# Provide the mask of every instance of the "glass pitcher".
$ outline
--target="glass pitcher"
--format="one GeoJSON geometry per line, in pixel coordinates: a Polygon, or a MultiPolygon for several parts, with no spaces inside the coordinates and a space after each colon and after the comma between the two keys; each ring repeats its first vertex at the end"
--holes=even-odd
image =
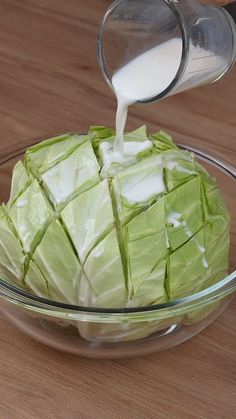
{"type": "Polygon", "coordinates": [[[174,77],[162,92],[153,92],[153,96],[137,100],[137,102],[152,102],[173,94],[218,80],[230,69],[236,59],[236,26],[230,14],[220,6],[207,5],[191,0],[116,0],[108,8],[102,22],[99,34],[97,48],[99,64],[107,82],[113,88],[112,77],[122,67],[141,54],[174,38],[180,40],[177,53],[179,60],[174,77]]]}

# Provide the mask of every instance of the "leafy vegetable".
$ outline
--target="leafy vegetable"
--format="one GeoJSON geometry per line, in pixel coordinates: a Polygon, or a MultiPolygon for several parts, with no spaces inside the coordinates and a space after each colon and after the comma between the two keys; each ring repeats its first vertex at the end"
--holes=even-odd
{"type": "MultiPolygon", "coordinates": [[[[113,149],[115,134],[110,128],[95,126],[90,128],[88,135],[68,134],[46,140],[29,148],[22,162],[18,162],[13,171],[11,191],[8,203],[0,208],[0,272],[1,278],[39,296],[66,303],[95,307],[135,307],[160,303],[183,297],[204,289],[224,277],[228,268],[229,238],[229,216],[215,181],[195,159],[194,154],[178,148],[169,135],[162,131],[148,137],[145,125],[124,136],[124,155],[118,155],[113,149]]],[[[164,320],[146,323],[105,325],[79,323],[78,327],[82,336],[90,340],[123,340],[138,339],[168,326],[164,320]]],[[[207,308],[185,316],[186,322],[196,321],[197,316],[207,316],[207,308]]]]}

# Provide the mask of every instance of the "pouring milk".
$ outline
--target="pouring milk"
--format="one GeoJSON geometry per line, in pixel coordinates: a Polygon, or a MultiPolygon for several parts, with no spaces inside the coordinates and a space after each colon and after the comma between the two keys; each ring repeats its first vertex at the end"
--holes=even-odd
{"type": "Polygon", "coordinates": [[[142,53],[134,59],[129,62],[115,73],[112,78],[112,82],[117,98],[116,129],[115,152],[123,153],[123,136],[127,115],[128,106],[135,103],[140,100],[148,99],[157,95],[164,91],[170,84],[173,80],[178,70],[181,61],[182,45],[182,40],[179,38],[174,38],[142,53]]]}
{"type": "MultiPolygon", "coordinates": [[[[123,139],[124,129],[127,117],[128,106],[137,102],[147,100],[156,96],[163,92],[171,83],[174,79],[178,71],[180,65],[182,53],[182,39],[177,37],[169,40],[142,53],[115,72],[112,78],[112,83],[117,99],[116,126],[116,136],[114,150],[115,154],[125,154],[123,139]]],[[[191,44],[191,48],[192,54],[198,57],[204,58],[204,64],[208,71],[209,78],[211,78],[217,70],[220,65],[224,66],[224,61],[223,57],[218,56],[211,54],[207,50],[191,44]]],[[[200,61],[194,58],[187,67],[188,73],[197,74],[202,70],[200,61]]]]}

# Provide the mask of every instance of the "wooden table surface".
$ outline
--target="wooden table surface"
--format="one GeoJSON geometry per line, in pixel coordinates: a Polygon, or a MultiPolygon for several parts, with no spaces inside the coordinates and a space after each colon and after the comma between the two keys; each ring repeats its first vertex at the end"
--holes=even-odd
{"type": "MultiPolygon", "coordinates": [[[[111,361],[88,360],[57,352],[41,345],[24,336],[4,319],[0,318],[0,419],[149,419],[188,418],[225,419],[236,418],[236,299],[217,321],[190,341],[168,351],[143,358],[111,361]]],[[[34,136],[42,136],[51,131],[63,131],[75,129],[85,132],[91,124],[103,124],[114,126],[115,106],[114,96],[103,80],[96,61],[96,39],[99,22],[109,2],[103,0],[0,0],[0,121],[1,127],[0,150],[34,136]]],[[[145,122],[151,131],[163,128],[169,131],[177,141],[188,142],[214,152],[235,164],[236,158],[236,67],[219,83],[169,98],[158,104],[135,106],[129,112],[128,129],[134,128],[145,122]]]]}

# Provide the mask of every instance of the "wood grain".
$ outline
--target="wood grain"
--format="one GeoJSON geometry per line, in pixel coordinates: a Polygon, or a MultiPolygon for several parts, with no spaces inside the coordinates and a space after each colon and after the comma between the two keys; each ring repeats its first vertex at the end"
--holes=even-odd
{"type": "MultiPolygon", "coordinates": [[[[101,361],[81,359],[54,351],[31,340],[1,318],[0,323],[0,419],[173,419],[189,419],[193,418],[222,419],[236,418],[236,301],[234,300],[218,321],[190,341],[169,351],[142,358],[114,361],[101,361]]],[[[96,59],[96,39],[99,22],[109,2],[104,0],[0,0],[0,116],[1,126],[0,151],[11,145],[15,145],[30,137],[41,136],[53,131],[77,130],[85,132],[91,123],[114,126],[115,99],[101,76],[96,59]]],[[[214,152],[235,164],[236,156],[236,67],[219,83],[169,98],[158,104],[135,106],[130,110],[128,129],[134,128],[145,122],[150,130],[166,129],[180,142],[186,142],[214,152]]]]}

